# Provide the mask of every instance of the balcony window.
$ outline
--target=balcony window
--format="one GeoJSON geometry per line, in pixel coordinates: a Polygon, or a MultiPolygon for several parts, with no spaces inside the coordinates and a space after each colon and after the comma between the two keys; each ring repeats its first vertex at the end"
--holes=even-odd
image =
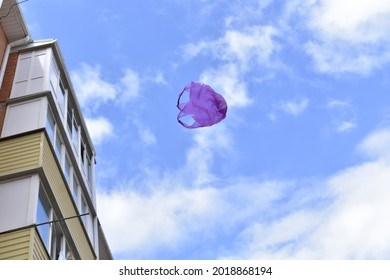
{"type": "Polygon", "coordinates": [[[72,141],[74,146],[76,150],[76,154],[78,153],[78,149],[79,145],[78,146],[79,140],[79,130],[76,120],[73,120],[72,137],[72,141]]]}
{"type": "Polygon", "coordinates": [[[81,169],[85,172],[84,166],[85,162],[85,145],[83,140],[81,140],[80,147],[80,151],[81,165],[81,169]]]}
{"type": "Polygon", "coordinates": [[[70,179],[71,165],[69,160],[68,157],[65,157],[64,175],[65,175],[66,180],[70,186],[70,179]]]}
{"type": "Polygon", "coordinates": [[[73,177],[72,194],[73,198],[76,205],[77,207],[79,203],[78,202],[78,194],[80,186],[79,185],[77,180],[75,176],[73,177]]]}
{"type": "Polygon", "coordinates": [[[87,161],[87,178],[90,185],[92,184],[92,165],[91,160],[88,156],[87,161]]]}
{"type": "Polygon", "coordinates": [[[54,139],[55,123],[54,118],[49,108],[47,110],[46,130],[47,132],[50,140],[52,143],[53,145],[54,143],[54,139]]]}
{"type": "MultiPolygon", "coordinates": [[[[45,193],[42,188],[40,186],[38,204],[37,209],[36,224],[45,223],[50,221],[52,216],[52,209],[50,205],[47,197],[45,193]]],[[[39,233],[43,242],[47,249],[49,249],[50,239],[50,224],[44,224],[37,227],[39,233]]]]}
{"type": "Polygon", "coordinates": [[[60,163],[61,161],[62,148],[63,144],[62,141],[58,133],[56,134],[55,145],[55,151],[57,158],[59,161],[60,163]]]}
{"type": "Polygon", "coordinates": [[[64,112],[65,114],[65,105],[66,93],[65,89],[61,80],[59,82],[59,93],[57,97],[59,106],[63,114],[64,112]]]}

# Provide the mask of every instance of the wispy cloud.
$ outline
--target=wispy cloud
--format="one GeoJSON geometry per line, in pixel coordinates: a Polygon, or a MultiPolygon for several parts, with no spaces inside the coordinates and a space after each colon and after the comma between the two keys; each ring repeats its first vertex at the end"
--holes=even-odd
{"type": "Polygon", "coordinates": [[[344,121],[346,120],[342,121],[336,122],[336,128],[338,132],[347,132],[355,128],[356,128],[357,124],[354,120],[344,121]]]}
{"type": "Polygon", "coordinates": [[[156,71],[152,73],[142,75],[133,69],[128,67],[123,70],[123,74],[116,79],[112,80],[105,79],[102,67],[99,65],[92,66],[86,63],[81,63],[79,68],[71,71],[71,77],[79,102],[83,109],[87,110],[87,114],[95,112],[101,105],[109,103],[119,106],[122,106],[135,101],[141,97],[141,93],[142,85],[148,82],[156,84],[165,85],[167,84],[162,71],[156,71]]]}
{"type": "Polygon", "coordinates": [[[129,68],[127,68],[123,76],[120,80],[120,86],[121,92],[119,97],[118,98],[118,102],[121,104],[126,104],[126,103],[139,97],[140,93],[140,78],[138,73],[133,70],[129,68]]]}
{"type": "Polygon", "coordinates": [[[102,141],[112,136],[113,134],[113,126],[109,120],[101,116],[100,117],[92,118],[85,118],[86,123],[88,130],[89,133],[94,143],[98,145],[102,143],[102,141]]]}
{"type": "Polygon", "coordinates": [[[225,64],[218,68],[213,68],[205,70],[201,75],[199,79],[202,82],[211,85],[213,89],[222,94],[225,98],[229,107],[243,107],[247,106],[252,102],[249,96],[248,90],[246,85],[242,78],[239,70],[235,64],[225,64]]]}
{"type": "Polygon", "coordinates": [[[307,42],[305,46],[306,51],[313,59],[316,69],[321,72],[333,74],[346,72],[364,74],[368,74],[374,69],[390,61],[390,49],[388,46],[390,31],[390,1],[335,1],[331,1],[294,1],[294,3],[300,3],[296,7],[301,14],[302,20],[306,25],[308,30],[313,34],[313,39],[307,42]],[[344,16],[348,13],[348,17],[344,16]]]}
{"type": "Polygon", "coordinates": [[[98,108],[102,104],[106,102],[114,100],[118,95],[120,90],[116,84],[108,82],[102,78],[101,67],[97,65],[93,66],[85,63],[81,63],[80,68],[76,69],[71,72],[71,78],[76,91],[77,97],[80,104],[84,109],[88,108],[94,110],[98,108]]]}
{"type": "Polygon", "coordinates": [[[297,101],[285,101],[281,102],[280,107],[285,113],[295,116],[297,116],[303,113],[307,108],[309,104],[309,99],[305,98],[302,99],[297,101]]]}
{"type": "Polygon", "coordinates": [[[150,128],[149,128],[144,124],[138,120],[134,118],[133,123],[138,130],[138,133],[142,143],[146,146],[150,146],[151,145],[156,144],[157,140],[156,137],[150,128]]]}
{"type": "Polygon", "coordinates": [[[342,133],[349,132],[358,127],[357,118],[352,105],[349,101],[336,99],[332,99],[327,102],[326,108],[331,111],[332,116],[333,120],[332,122],[334,127],[336,131],[342,133]]]}
{"type": "Polygon", "coordinates": [[[387,128],[372,133],[363,140],[359,149],[372,157],[371,161],[358,164],[321,179],[306,181],[263,180],[249,177],[232,180],[214,180],[200,186],[189,183],[180,172],[162,174],[152,179],[130,181],[110,192],[99,193],[99,204],[101,219],[114,252],[117,256],[123,253],[129,258],[148,258],[157,254],[160,250],[172,252],[172,256],[192,247],[193,254],[186,254],[195,258],[206,254],[197,252],[195,248],[205,245],[209,251],[209,258],[258,259],[353,259],[389,258],[390,245],[387,241],[390,233],[390,225],[388,217],[384,214],[388,208],[390,173],[389,161],[382,160],[384,155],[388,154],[389,132],[387,128]],[[221,247],[217,240],[231,240],[226,245],[221,247]],[[138,188],[147,188],[148,192],[137,192],[138,188]]]}
{"type": "Polygon", "coordinates": [[[270,56],[278,50],[279,46],[275,41],[274,38],[277,34],[277,30],[273,27],[269,26],[252,26],[239,30],[230,29],[225,32],[224,36],[212,41],[201,41],[197,43],[189,43],[183,47],[183,55],[185,59],[190,59],[199,55],[202,54],[210,55],[217,59],[231,63],[235,63],[243,69],[247,69],[251,64],[255,63],[255,65],[262,64],[264,66],[268,63],[270,56]]]}
{"type": "Polygon", "coordinates": [[[390,160],[390,128],[382,128],[375,131],[365,138],[359,146],[358,150],[370,158],[379,158],[383,160],[390,160]]]}

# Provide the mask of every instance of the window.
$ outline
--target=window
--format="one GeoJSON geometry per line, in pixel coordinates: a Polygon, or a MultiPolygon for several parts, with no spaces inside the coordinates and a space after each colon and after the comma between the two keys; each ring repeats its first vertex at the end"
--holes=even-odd
{"type": "Polygon", "coordinates": [[[58,96],[57,95],[58,82],[59,78],[57,66],[54,60],[53,59],[51,64],[50,71],[50,83],[51,89],[54,94],[54,96],[58,96]]]}
{"type": "Polygon", "coordinates": [[[62,141],[58,133],[56,134],[55,147],[55,152],[57,157],[60,162],[61,162],[62,147],[63,145],[62,141]]]}
{"type": "Polygon", "coordinates": [[[78,146],[79,138],[79,130],[76,120],[73,120],[72,137],[72,141],[76,150],[76,154],[78,153],[78,149],[79,145],[78,146]]]}
{"type": "Polygon", "coordinates": [[[72,125],[73,115],[73,111],[70,100],[68,100],[67,118],[67,128],[69,135],[72,135],[72,125]]]}
{"type": "Polygon", "coordinates": [[[55,260],[69,260],[73,259],[73,255],[65,238],[64,234],[63,234],[59,223],[53,223],[52,230],[51,252],[51,258],[55,260]]]}
{"type": "Polygon", "coordinates": [[[83,214],[90,213],[87,215],[85,215],[81,217],[88,234],[88,235],[93,243],[94,236],[93,235],[93,220],[92,215],[89,210],[89,208],[86,202],[84,195],[82,193],[81,200],[81,207],[80,211],[82,215],[83,214]]]}
{"type": "Polygon", "coordinates": [[[87,178],[89,183],[92,184],[92,165],[91,160],[88,156],[87,161],[87,178]]]}
{"type": "MultiPolygon", "coordinates": [[[[51,219],[52,214],[52,210],[47,197],[46,194],[42,188],[40,186],[39,193],[38,205],[37,209],[36,224],[45,223],[50,221],[51,219]]],[[[49,251],[50,233],[50,224],[45,224],[37,227],[39,233],[45,246],[49,251]]]]}
{"type": "Polygon", "coordinates": [[[62,112],[65,113],[65,104],[66,92],[61,80],[59,82],[59,93],[57,99],[58,97],[58,101],[59,107],[60,107],[62,112]]]}
{"type": "Polygon", "coordinates": [[[80,152],[81,164],[81,168],[85,173],[85,156],[84,158],[85,154],[85,145],[83,140],[81,140],[80,143],[80,152]]]}
{"type": "MultiPolygon", "coordinates": [[[[88,212],[88,207],[86,202],[85,199],[84,195],[82,193],[81,200],[81,206],[80,210],[81,214],[84,214],[88,212]]],[[[82,219],[85,225],[86,222],[86,215],[84,215],[83,217],[82,215],[82,219]]]]}
{"type": "Polygon", "coordinates": [[[62,249],[62,242],[64,238],[62,232],[61,232],[59,224],[55,223],[53,223],[52,226],[52,231],[51,248],[51,252],[50,254],[52,259],[58,260],[59,259],[64,259],[62,249]]]}
{"type": "Polygon", "coordinates": [[[51,112],[50,108],[48,108],[47,111],[46,129],[46,130],[49,136],[50,141],[53,143],[54,143],[54,139],[55,123],[54,118],[51,112]]]}
{"type": "Polygon", "coordinates": [[[73,198],[76,205],[78,208],[78,197],[79,185],[75,176],[73,176],[73,180],[72,193],[73,198]]]}
{"type": "Polygon", "coordinates": [[[70,179],[71,173],[70,175],[71,169],[71,165],[69,160],[67,156],[66,155],[65,160],[64,173],[66,180],[70,186],[70,179]]]}

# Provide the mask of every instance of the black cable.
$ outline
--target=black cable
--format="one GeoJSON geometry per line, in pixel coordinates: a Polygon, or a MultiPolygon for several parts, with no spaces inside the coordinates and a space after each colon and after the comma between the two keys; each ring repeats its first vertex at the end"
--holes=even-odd
{"type": "Polygon", "coordinates": [[[0,19],[1,20],[7,17],[8,17],[11,12],[11,11],[13,8],[15,6],[28,1],[29,0],[24,0],[19,2],[18,2],[12,5],[11,6],[6,15],[5,16],[1,16],[0,19]]]}

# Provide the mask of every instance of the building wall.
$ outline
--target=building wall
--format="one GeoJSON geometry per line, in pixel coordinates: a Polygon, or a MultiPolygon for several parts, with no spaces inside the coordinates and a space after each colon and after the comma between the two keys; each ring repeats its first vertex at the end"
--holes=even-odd
{"type": "Polygon", "coordinates": [[[3,63],[4,57],[8,43],[8,41],[3,29],[3,28],[0,24],[0,66],[3,63]]]}
{"type": "Polygon", "coordinates": [[[40,152],[41,135],[38,133],[32,134],[21,137],[9,139],[0,142],[0,176],[6,175],[33,169],[38,168],[40,163],[40,152]]]}
{"type": "MultiPolygon", "coordinates": [[[[72,200],[72,195],[64,177],[61,172],[61,168],[50,145],[45,133],[41,131],[13,138],[5,139],[0,140],[0,177],[15,176],[28,172],[34,172],[43,176],[41,180],[48,182],[47,190],[51,193],[53,197],[50,202],[53,204],[53,208],[58,209],[57,217],[69,217],[78,215],[78,211],[72,200]]],[[[97,259],[91,243],[88,238],[87,232],[80,218],[73,218],[65,222],[72,241],[81,259],[97,259]]],[[[16,195],[23,194],[20,202],[17,206],[5,204],[1,207],[8,209],[0,209],[4,213],[9,213],[9,211],[15,211],[14,206],[23,212],[27,211],[35,215],[36,209],[24,209],[20,204],[37,205],[37,191],[34,198],[31,194],[33,190],[23,193],[23,189],[26,184],[20,184],[20,182],[12,185],[8,184],[7,187],[17,186],[14,190],[16,195]],[[28,192],[32,201],[26,202],[28,192]]],[[[11,230],[18,226],[23,226],[19,224],[10,226],[13,228],[5,228],[5,225],[10,225],[5,223],[0,231],[11,230]]],[[[25,226],[32,224],[25,220],[25,226]]],[[[3,192],[7,194],[9,189],[4,189],[3,192]]]]}
{"type": "Polygon", "coordinates": [[[35,223],[38,192],[39,188],[39,180],[38,175],[31,175],[33,176],[24,177],[9,181],[0,182],[0,232],[21,227],[35,223]]]}
{"type": "Polygon", "coordinates": [[[10,97],[12,87],[15,73],[15,71],[18,59],[18,53],[11,53],[8,59],[7,66],[5,70],[5,72],[2,84],[0,90],[0,136],[2,131],[2,130],[6,112],[6,103],[5,103],[10,97]]]}
{"type": "Polygon", "coordinates": [[[15,231],[3,234],[0,235],[0,260],[14,260],[12,259],[19,260],[25,260],[29,259],[31,239],[31,229],[22,229],[24,230],[15,231]]]}
{"type": "MultiPolygon", "coordinates": [[[[63,177],[59,168],[56,163],[55,157],[51,151],[49,142],[45,136],[43,142],[43,156],[42,161],[44,173],[46,174],[50,187],[53,192],[56,201],[64,217],[69,217],[77,215],[78,213],[75,206],[72,202],[72,195],[63,177]]],[[[78,219],[70,219],[66,221],[66,223],[72,236],[72,239],[79,251],[81,259],[95,259],[91,245],[89,242],[87,233],[84,229],[81,220],[77,218],[78,219]]]]}
{"type": "Polygon", "coordinates": [[[8,105],[6,115],[4,119],[3,129],[0,137],[5,137],[29,131],[32,131],[44,127],[46,118],[46,114],[47,102],[46,98],[38,98],[26,101],[8,105]]]}

